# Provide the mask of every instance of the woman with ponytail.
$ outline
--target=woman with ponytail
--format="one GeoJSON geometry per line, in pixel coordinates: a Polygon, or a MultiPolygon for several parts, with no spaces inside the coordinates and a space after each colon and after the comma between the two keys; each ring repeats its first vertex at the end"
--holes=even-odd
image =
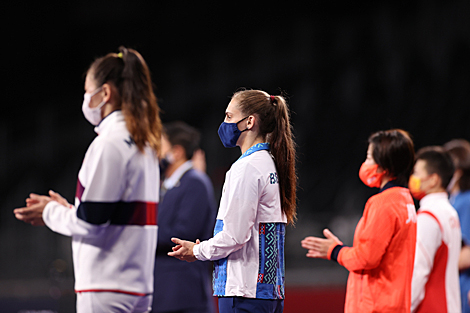
{"type": "Polygon", "coordinates": [[[171,239],[177,245],[169,255],[189,262],[197,260],[208,261],[215,261],[214,278],[214,295],[219,297],[219,312],[262,312],[277,313],[283,311],[285,291],[284,280],[284,257],[285,227],[287,223],[294,223],[296,215],[296,197],[295,148],[290,121],[289,109],[283,96],[272,96],[261,90],[242,90],[234,94],[225,112],[225,119],[218,132],[223,145],[228,148],[238,146],[242,154],[227,173],[221,199],[213,238],[203,242],[194,243],[176,238],[171,239]]]}
{"type": "Polygon", "coordinates": [[[143,58],[137,51],[120,47],[118,53],[111,53],[94,61],[88,70],[85,81],[85,92],[82,110],[85,117],[94,127],[98,135],[89,147],[79,173],[74,207],[57,193],[50,191],[48,196],[33,194],[26,200],[27,206],[14,211],[17,218],[33,225],[45,225],[55,232],[72,237],[72,246],[78,313],[99,312],[148,312],[152,303],[153,285],[153,274],[157,237],[156,219],[159,194],[159,166],[157,155],[159,148],[162,128],[159,116],[159,108],[153,91],[149,70],[143,58]]]}

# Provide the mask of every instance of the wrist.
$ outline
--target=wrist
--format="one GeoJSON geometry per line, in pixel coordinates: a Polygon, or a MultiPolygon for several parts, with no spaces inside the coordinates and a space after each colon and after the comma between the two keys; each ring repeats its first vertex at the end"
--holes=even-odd
{"type": "Polygon", "coordinates": [[[344,245],[335,243],[330,246],[328,250],[327,255],[328,260],[332,260],[338,262],[337,260],[341,249],[345,246],[344,245]]]}

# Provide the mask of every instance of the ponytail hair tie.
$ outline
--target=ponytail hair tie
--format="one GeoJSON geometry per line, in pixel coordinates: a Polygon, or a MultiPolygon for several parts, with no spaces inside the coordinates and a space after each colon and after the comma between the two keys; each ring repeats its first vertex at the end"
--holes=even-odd
{"type": "Polygon", "coordinates": [[[122,59],[123,57],[123,53],[121,52],[120,51],[117,55],[117,57],[122,59]]]}
{"type": "Polygon", "coordinates": [[[270,101],[272,102],[270,103],[274,105],[276,102],[275,96],[271,95],[270,96],[270,101]]]}

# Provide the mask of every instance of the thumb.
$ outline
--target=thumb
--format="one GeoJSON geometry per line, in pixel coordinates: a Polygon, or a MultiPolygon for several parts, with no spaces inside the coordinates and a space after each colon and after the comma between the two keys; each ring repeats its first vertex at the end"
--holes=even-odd
{"type": "Polygon", "coordinates": [[[63,199],[65,200],[60,194],[55,192],[52,189],[51,191],[50,189],[49,194],[52,200],[59,202],[63,199]]]}
{"type": "Polygon", "coordinates": [[[324,229],[323,232],[324,236],[328,239],[334,240],[336,243],[342,245],[343,243],[328,229],[324,229]]]}
{"type": "Polygon", "coordinates": [[[198,239],[197,238],[195,243],[197,244],[200,244],[200,240],[198,239]]]}

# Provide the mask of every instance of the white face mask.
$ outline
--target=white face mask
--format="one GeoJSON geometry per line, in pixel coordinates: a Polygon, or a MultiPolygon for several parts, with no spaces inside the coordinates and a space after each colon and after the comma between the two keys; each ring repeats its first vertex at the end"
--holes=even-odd
{"type": "Polygon", "coordinates": [[[447,190],[449,194],[452,194],[452,190],[456,184],[458,184],[459,181],[462,175],[461,172],[458,172],[456,171],[453,176],[451,180],[448,185],[447,190]]]}
{"type": "Polygon", "coordinates": [[[100,123],[102,119],[101,114],[101,108],[105,103],[105,101],[102,101],[98,106],[94,108],[90,108],[89,105],[91,101],[91,98],[100,91],[101,91],[102,87],[97,88],[92,94],[86,93],[84,95],[84,100],[82,106],[82,111],[85,117],[91,124],[95,126],[99,124],[100,123]]]}

